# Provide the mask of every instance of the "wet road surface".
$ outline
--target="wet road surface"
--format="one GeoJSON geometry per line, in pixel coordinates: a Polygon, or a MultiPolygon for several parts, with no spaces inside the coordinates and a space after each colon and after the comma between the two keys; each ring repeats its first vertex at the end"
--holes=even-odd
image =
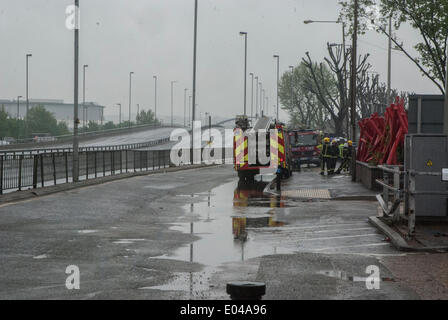
{"type": "Polygon", "coordinates": [[[336,201],[309,199],[291,199],[265,194],[266,182],[258,182],[255,187],[239,184],[231,165],[131,178],[7,205],[0,206],[0,298],[124,299],[227,299],[224,286],[228,280],[259,280],[267,283],[266,298],[275,299],[363,299],[418,298],[415,292],[394,279],[393,274],[381,264],[382,257],[403,257],[367,221],[367,216],[376,214],[376,204],[368,201],[336,201]],[[65,270],[68,265],[79,265],[81,277],[81,289],[69,291],[65,287],[65,270]],[[378,266],[382,280],[380,290],[367,290],[365,280],[367,266],[378,266]]]}

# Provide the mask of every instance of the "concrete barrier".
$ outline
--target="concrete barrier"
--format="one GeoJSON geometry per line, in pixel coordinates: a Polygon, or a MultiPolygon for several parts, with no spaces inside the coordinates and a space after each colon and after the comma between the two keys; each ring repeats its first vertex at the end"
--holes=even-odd
{"type": "Polygon", "coordinates": [[[381,191],[381,186],[376,183],[376,179],[383,179],[383,171],[374,165],[369,165],[368,163],[357,161],[356,164],[356,174],[357,182],[361,182],[364,186],[370,190],[381,191]]]}

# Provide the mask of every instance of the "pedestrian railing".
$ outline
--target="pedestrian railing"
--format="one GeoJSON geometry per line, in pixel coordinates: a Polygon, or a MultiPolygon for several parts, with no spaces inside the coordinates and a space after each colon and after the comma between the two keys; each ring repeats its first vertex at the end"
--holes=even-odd
{"type": "Polygon", "coordinates": [[[403,199],[404,195],[404,175],[403,166],[383,165],[378,165],[377,168],[383,171],[383,179],[376,179],[376,183],[382,186],[383,190],[382,194],[377,195],[378,202],[379,202],[385,216],[390,217],[395,221],[398,221],[400,217],[400,204],[403,199]]]}
{"type": "Polygon", "coordinates": [[[378,179],[375,181],[383,187],[383,193],[376,196],[383,211],[384,216],[394,223],[398,222],[402,220],[407,221],[408,236],[412,236],[415,234],[416,214],[416,196],[423,195],[435,195],[448,196],[448,191],[424,190],[416,190],[416,185],[415,180],[417,176],[442,176],[442,172],[434,172],[410,170],[404,170],[403,166],[392,166],[380,165],[377,167],[384,171],[383,179],[378,179]]]}
{"type": "MultiPolygon", "coordinates": [[[[109,129],[94,131],[82,132],[82,127],[77,135],[81,138],[84,137],[94,137],[114,133],[126,133],[130,129],[145,129],[143,128],[151,129],[166,128],[179,127],[183,127],[175,123],[173,126],[160,124],[155,125],[153,124],[149,125],[136,125],[129,127],[125,127],[109,129]]],[[[26,144],[30,143],[34,143],[38,145],[40,142],[33,139],[35,138],[27,138],[25,139],[18,139],[14,141],[14,145],[26,144]]],[[[57,136],[49,137],[53,141],[57,141],[61,142],[70,140],[73,138],[73,134],[68,134],[66,135],[57,136]]]]}
{"type": "MultiPolygon", "coordinates": [[[[72,161],[73,153],[70,151],[51,151],[53,152],[30,154],[0,154],[0,193],[15,191],[20,191],[26,189],[44,187],[72,182],[72,161]]],[[[85,149],[79,152],[79,180],[87,180],[120,174],[149,171],[153,171],[175,166],[171,160],[171,150],[167,149],[161,150],[151,150],[117,149],[111,148],[109,149],[85,149]]],[[[222,157],[223,163],[226,159],[226,149],[222,149],[222,157]]],[[[189,163],[180,163],[179,166],[189,165],[189,163]]]]}
{"type": "MultiPolygon", "coordinates": [[[[79,147],[79,152],[94,151],[115,151],[126,150],[139,149],[151,147],[167,143],[171,140],[168,136],[167,138],[159,139],[147,142],[127,144],[115,145],[93,146],[79,147]]],[[[59,147],[54,148],[26,149],[2,150],[0,151],[0,155],[8,156],[29,155],[39,154],[56,153],[61,153],[66,152],[70,153],[74,150],[70,147],[59,147]]]]}

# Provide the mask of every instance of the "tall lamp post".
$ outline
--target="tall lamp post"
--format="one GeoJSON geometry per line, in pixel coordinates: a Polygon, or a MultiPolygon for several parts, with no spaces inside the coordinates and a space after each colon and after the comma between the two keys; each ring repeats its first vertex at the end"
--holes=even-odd
{"type": "Polygon", "coordinates": [[[294,66],[289,66],[289,67],[291,70],[291,103],[292,107],[294,103],[294,89],[293,85],[294,75],[294,66]]]}
{"type": "Polygon", "coordinates": [[[154,87],[155,85],[154,90],[154,120],[158,119],[157,118],[157,76],[155,75],[153,76],[154,82],[154,87]]]}
{"type": "Polygon", "coordinates": [[[265,101],[266,103],[265,96],[265,89],[262,89],[262,98],[261,102],[262,108],[262,115],[266,116],[265,115],[265,101]]]}
{"type": "Polygon", "coordinates": [[[193,74],[192,97],[192,105],[193,103],[192,109],[193,107],[192,114],[192,127],[191,144],[190,163],[193,164],[194,160],[194,154],[193,150],[194,144],[194,124],[196,112],[196,73],[197,51],[197,28],[198,6],[198,0],[195,0],[194,13],[194,28],[193,51],[193,74]]]}
{"type": "MultiPolygon", "coordinates": [[[[351,88],[350,102],[351,108],[351,138],[354,142],[356,139],[356,102],[357,88],[356,84],[357,62],[357,45],[358,23],[358,11],[359,9],[358,4],[358,0],[354,0],[354,20],[353,27],[352,46],[352,50],[351,63],[352,61],[351,70],[351,78],[350,82],[351,88]]],[[[351,170],[352,172],[352,181],[356,181],[356,153],[353,147],[352,162],[351,170]]]]}
{"type": "Polygon", "coordinates": [[[79,15],[79,0],[75,0],[75,13],[74,44],[74,120],[73,143],[73,147],[72,170],[72,176],[73,182],[79,182],[79,159],[78,146],[79,148],[78,133],[79,118],[78,111],[78,101],[79,69],[79,27],[78,23],[79,15]]]}
{"type": "Polygon", "coordinates": [[[188,115],[189,113],[188,122],[188,126],[192,125],[191,124],[191,108],[192,100],[192,96],[189,96],[189,108],[188,115]]]}
{"type": "Polygon", "coordinates": [[[256,113],[256,117],[257,119],[259,115],[258,108],[258,95],[259,81],[258,83],[259,77],[257,76],[255,77],[256,83],[256,95],[255,93],[256,101],[255,105],[256,113]]]}
{"type": "Polygon", "coordinates": [[[117,103],[117,106],[119,106],[119,128],[121,125],[122,120],[121,122],[121,119],[122,113],[121,109],[122,111],[121,107],[122,109],[122,105],[121,103],[117,103]]]}
{"type": "Polygon", "coordinates": [[[184,127],[186,127],[186,105],[187,93],[188,89],[186,87],[184,90],[184,127]]]}
{"type": "Polygon", "coordinates": [[[17,139],[21,138],[20,137],[20,122],[18,121],[20,117],[20,98],[22,98],[22,96],[17,96],[17,117],[16,115],[18,128],[17,133],[17,139]]]}
{"type": "Polygon", "coordinates": [[[273,57],[277,59],[277,88],[276,92],[277,98],[277,107],[276,114],[277,122],[279,119],[279,96],[278,92],[279,88],[279,55],[274,55],[273,57]]]}
{"type": "Polygon", "coordinates": [[[251,79],[251,118],[253,118],[253,88],[254,74],[252,73],[250,73],[251,79]]]}
{"type": "Polygon", "coordinates": [[[240,35],[243,35],[245,39],[245,58],[244,77],[244,113],[245,117],[247,114],[246,110],[246,106],[247,82],[247,32],[240,32],[240,35]]]}
{"type": "Polygon", "coordinates": [[[443,129],[444,135],[448,135],[448,47],[447,45],[446,51],[446,55],[447,59],[446,60],[446,64],[445,69],[446,67],[445,73],[445,91],[444,110],[444,125],[443,129]]]}
{"type": "Polygon", "coordinates": [[[25,125],[25,135],[29,134],[28,133],[28,122],[27,118],[29,110],[29,58],[32,57],[32,54],[26,54],[26,106],[25,125]]]}
{"type": "Polygon", "coordinates": [[[176,81],[171,81],[171,125],[172,127],[174,123],[173,122],[173,87],[174,83],[178,82],[176,81]]]}
{"type": "Polygon", "coordinates": [[[129,77],[129,112],[129,122],[128,126],[131,127],[131,110],[132,94],[132,76],[134,73],[135,72],[130,72],[129,77]]]}
{"type": "Polygon", "coordinates": [[[87,125],[87,110],[85,104],[85,77],[86,67],[87,69],[88,65],[83,65],[83,115],[84,129],[87,125]]]}
{"type": "Polygon", "coordinates": [[[20,117],[20,98],[22,98],[22,96],[17,96],[17,115],[16,117],[18,121],[20,117]]]}

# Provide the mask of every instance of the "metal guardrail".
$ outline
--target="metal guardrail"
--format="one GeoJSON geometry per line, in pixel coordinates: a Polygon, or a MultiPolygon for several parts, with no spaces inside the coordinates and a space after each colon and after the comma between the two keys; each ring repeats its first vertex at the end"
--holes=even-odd
{"type": "MultiPolygon", "coordinates": [[[[79,152],[90,151],[112,151],[123,150],[140,149],[155,146],[169,142],[171,138],[162,138],[164,139],[159,139],[141,143],[126,144],[116,145],[94,146],[79,147],[79,152]]],[[[49,153],[72,152],[73,149],[70,147],[58,147],[54,148],[26,149],[2,150],[0,151],[0,155],[14,155],[28,155],[45,153],[49,153]]]]}
{"type": "Polygon", "coordinates": [[[441,195],[448,196],[448,191],[438,191],[416,190],[413,189],[416,184],[411,181],[417,176],[441,176],[442,172],[434,172],[410,170],[405,171],[402,166],[390,166],[380,165],[377,167],[383,171],[383,180],[376,179],[376,183],[380,184],[383,188],[383,193],[376,196],[385,216],[392,219],[393,222],[397,222],[402,218],[408,221],[408,235],[413,236],[415,232],[416,215],[413,205],[414,201],[412,200],[415,195],[441,195]],[[404,212],[400,212],[400,204],[404,201],[404,212]],[[390,197],[392,192],[392,200],[390,197]]]}
{"type": "MultiPolygon", "coordinates": [[[[58,152],[31,154],[9,155],[0,155],[0,195],[7,191],[20,191],[26,188],[35,188],[68,183],[72,182],[72,152],[58,152]]],[[[125,149],[112,149],[108,150],[84,150],[79,153],[79,171],[80,180],[88,180],[113,175],[135,172],[152,171],[174,166],[170,158],[171,150],[147,150],[125,149]]],[[[226,148],[222,149],[222,160],[226,161],[226,148]]],[[[181,166],[190,165],[182,162],[181,166]]]]}
{"type": "Polygon", "coordinates": [[[395,221],[398,221],[400,212],[399,208],[403,197],[403,176],[405,173],[403,170],[403,166],[398,166],[378,165],[377,167],[383,171],[383,179],[376,179],[375,182],[383,187],[383,193],[378,195],[377,194],[377,199],[382,209],[385,216],[390,217],[395,221]],[[389,204],[390,199],[392,204],[389,204]]]}
{"type": "MultiPolygon", "coordinates": [[[[131,127],[125,127],[109,129],[96,131],[83,132],[79,132],[78,135],[80,138],[84,137],[88,137],[92,136],[93,137],[113,133],[125,132],[131,129],[146,128],[151,129],[177,127],[182,127],[182,126],[175,124],[173,126],[160,124],[158,125],[135,125],[131,127]]],[[[37,145],[41,142],[35,142],[33,138],[28,138],[26,139],[19,139],[14,141],[13,145],[17,145],[31,143],[36,143],[37,145]]],[[[51,141],[60,141],[62,142],[73,138],[73,134],[66,134],[68,135],[53,136],[51,141]]],[[[41,141],[44,142],[49,142],[47,141],[41,141]]]]}

